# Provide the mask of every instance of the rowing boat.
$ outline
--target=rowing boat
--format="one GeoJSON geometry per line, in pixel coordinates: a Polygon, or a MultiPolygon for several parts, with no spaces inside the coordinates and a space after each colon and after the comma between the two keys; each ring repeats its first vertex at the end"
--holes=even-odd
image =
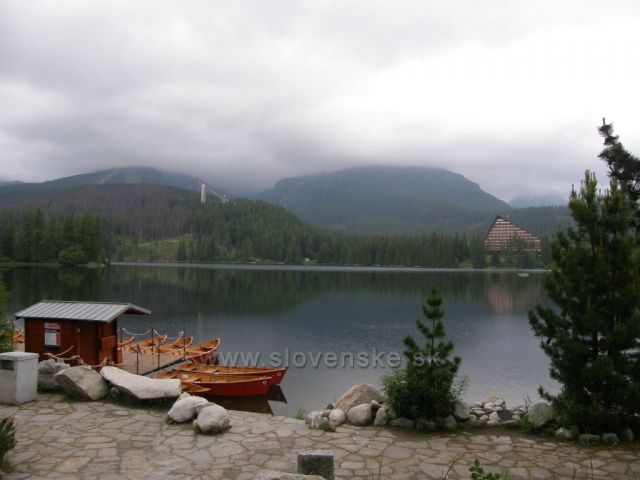
{"type": "Polygon", "coordinates": [[[215,338],[215,339],[192,346],[186,349],[186,358],[193,363],[204,364],[213,364],[217,358],[217,350],[220,344],[220,338],[215,338]]]}
{"type": "Polygon", "coordinates": [[[280,384],[288,368],[262,368],[236,367],[216,365],[190,364],[185,364],[176,367],[176,371],[181,372],[228,376],[262,376],[270,378],[270,385],[275,385],[280,384]]]}
{"type": "Polygon", "coordinates": [[[131,352],[135,352],[139,350],[143,353],[153,353],[154,349],[158,348],[166,341],[167,335],[163,335],[161,336],[156,336],[150,339],[147,339],[136,342],[133,342],[123,345],[123,350],[131,352]]]}
{"type": "Polygon", "coordinates": [[[121,339],[118,344],[120,349],[122,349],[127,345],[131,344],[134,341],[135,337],[133,336],[129,336],[131,337],[126,337],[121,339]]]}
{"type": "Polygon", "coordinates": [[[13,343],[16,344],[21,343],[25,343],[25,339],[24,330],[17,328],[15,328],[13,334],[13,343]]]}
{"type": "Polygon", "coordinates": [[[269,389],[269,377],[253,376],[220,376],[214,375],[172,371],[165,371],[158,374],[153,378],[160,379],[179,379],[182,384],[188,383],[207,389],[207,393],[201,393],[201,395],[208,396],[233,397],[245,397],[266,395],[269,389]]]}
{"type": "Polygon", "coordinates": [[[179,339],[169,344],[162,345],[157,348],[160,353],[165,353],[182,354],[190,347],[193,341],[193,336],[179,338],[179,339]]]}

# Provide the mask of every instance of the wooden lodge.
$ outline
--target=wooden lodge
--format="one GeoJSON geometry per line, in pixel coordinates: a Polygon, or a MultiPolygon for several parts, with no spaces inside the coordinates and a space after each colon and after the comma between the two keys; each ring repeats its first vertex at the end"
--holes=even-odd
{"type": "Polygon", "coordinates": [[[149,315],[151,310],[126,303],[87,302],[43,300],[15,314],[15,319],[24,319],[25,352],[39,353],[41,361],[47,359],[46,353],[68,356],[79,355],[85,363],[91,365],[99,365],[108,355],[116,364],[122,361],[121,352],[118,348],[118,319],[124,314],[149,315]]]}
{"type": "Polygon", "coordinates": [[[510,250],[514,248],[514,240],[519,240],[524,245],[526,250],[539,252],[541,249],[541,242],[540,238],[513,223],[506,217],[498,215],[492,225],[484,240],[484,246],[486,251],[491,252],[502,252],[510,250]]]}

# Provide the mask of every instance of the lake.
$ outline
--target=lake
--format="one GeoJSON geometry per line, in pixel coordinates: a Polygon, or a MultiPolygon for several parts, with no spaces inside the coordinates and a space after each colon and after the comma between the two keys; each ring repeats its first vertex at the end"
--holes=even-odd
{"type": "Polygon", "coordinates": [[[539,384],[555,392],[558,388],[548,375],[549,364],[530,328],[527,316],[528,310],[539,301],[545,302],[542,273],[533,273],[525,279],[512,272],[446,271],[378,271],[294,269],[290,270],[244,269],[203,266],[112,266],[102,269],[15,268],[2,270],[2,279],[11,292],[10,314],[43,299],[129,302],[151,309],[151,317],[124,316],[123,326],[135,333],[152,327],[171,336],[182,330],[199,342],[218,336],[222,339],[220,351],[223,359],[254,360],[259,364],[284,363],[290,367],[281,387],[287,403],[281,401],[259,402],[246,408],[270,409],[277,414],[293,415],[300,409],[310,410],[323,407],[355,383],[379,383],[380,379],[403,352],[403,339],[407,334],[419,339],[414,321],[422,316],[420,309],[434,284],[444,298],[444,324],[448,335],[455,343],[454,353],[462,358],[460,374],[468,376],[469,384],[464,396],[468,401],[478,401],[493,393],[501,394],[510,405],[522,404],[526,396],[536,400],[539,384]]]}

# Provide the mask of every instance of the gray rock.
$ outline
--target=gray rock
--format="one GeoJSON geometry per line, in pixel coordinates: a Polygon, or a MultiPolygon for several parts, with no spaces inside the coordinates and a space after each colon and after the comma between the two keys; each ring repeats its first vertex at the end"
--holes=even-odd
{"type": "Polygon", "coordinates": [[[601,437],[602,442],[606,445],[610,446],[614,446],[618,444],[619,440],[618,436],[614,433],[603,433],[601,437]]]}
{"type": "Polygon", "coordinates": [[[483,408],[484,413],[489,414],[495,412],[495,408],[493,407],[487,407],[487,406],[483,408]]]}
{"type": "Polygon", "coordinates": [[[342,410],[348,414],[349,410],[355,406],[363,404],[369,404],[373,400],[379,402],[383,402],[383,397],[379,390],[375,386],[368,384],[359,384],[353,386],[336,401],[335,407],[342,410]]]}
{"type": "Polygon", "coordinates": [[[377,410],[374,420],[373,424],[376,426],[382,426],[386,425],[389,421],[390,420],[385,407],[382,407],[377,410]]]}
{"type": "Polygon", "coordinates": [[[112,366],[106,366],[102,368],[100,373],[104,379],[115,387],[121,392],[129,395],[139,400],[153,400],[171,398],[178,398],[181,393],[181,384],[179,379],[155,379],[133,374],[112,366]]]}
{"type": "Polygon", "coordinates": [[[329,420],[328,416],[323,416],[321,419],[319,427],[318,427],[320,430],[334,432],[335,430],[335,426],[333,426],[329,420]]]}
{"type": "Polygon", "coordinates": [[[449,431],[455,431],[457,428],[457,423],[453,415],[449,415],[451,416],[446,417],[443,422],[443,426],[444,430],[449,431]]]}
{"type": "Polygon", "coordinates": [[[206,403],[196,403],[194,406],[194,408],[196,416],[199,414],[202,409],[211,404],[208,402],[206,403]]]}
{"type": "Polygon", "coordinates": [[[324,408],[327,410],[331,410],[335,408],[335,404],[332,402],[331,402],[324,408]]]}
{"type": "Polygon", "coordinates": [[[318,475],[326,480],[334,480],[334,455],[332,451],[324,450],[310,450],[298,454],[297,459],[297,471],[299,474],[312,475],[318,475]]]}
{"type": "Polygon", "coordinates": [[[498,398],[493,402],[495,406],[504,407],[502,408],[506,407],[506,403],[504,399],[500,398],[498,398]]]}
{"type": "Polygon", "coordinates": [[[497,412],[493,412],[488,415],[488,422],[497,422],[499,425],[500,421],[500,418],[497,412]]]}
{"type": "Polygon", "coordinates": [[[517,421],[515,422],[520,422],[521,420],[521,415],[520,415],[516,413],[512,415],[512,420],[517,421]]]}
{"type": "Polygon", "coordinates": [[[193,424],[198,431],[202,433],[221,433],[228,429],[230,425],[229,417],[226,409],[221,406],[211,402],[209,405],[201,409],[193,424]]]}
{"type": "Polygon", "coordinates": [[[387,404],[386,406],[387,414],[388,415],[390,420],[393,420],[398,418],[398,416],[396,412],[393,408],[392,406],[387,404]]]}
{"type": "Polygon", "coordinates": [[[520,422],[515,420],[505,420],[507,421],[502,421],[501,420],[500,425],[505,427],[510,428],[518,426],[520,422]]]}
{"type": "Polygon", "coordinates": [[[38,375],[37,384],[39,389],[46,390],[58,389],[58,385],[54,378],[55,374],[63,370],[70,368],[70,366],[64,362],[53,359],[49,359],[38,363],[38,375]]]}
{"type": "Polygon", "coordinates": [[[505,409],[501,406],[497,405],[494,407],[494,411],[497,412],[501,412],[505,409]]]}
{"type": "Polygon", "coordinates": [[[479,408],[477,409],[481,409],[483,406],[483,404],[479,402],[475,402],[471,404],[471,408],[474,409],[479,408]]]}
{"type": "Polygon", "coordinates": [[[572,432],[568,429],[562,427],[555,431],[555,437],[557,440],[564,441],[570,440],[574,437],[573,436],[572,432]]]}
{"type": "Polygon", "coordinates": [[[170,420],[176,423],[181,423],[193,420],[193,418],[197,415],[196,406],[201,404],[203,409],[204,406],[209,404],[208,400],[197,396],[189,396],[178,399],[172,406],[167,415],[170,420]]]}
{"type": "Polygon", "coordinates": [[[632,442],[634,439],[634,433],[632,429],[628,428],[622,430],[621,435],[622,440],[626,442],[632,442]]]}
{"type": "Polygon", "coordinates": [[[529,420],[534,427],[537,428],[544,426],[555,418],[555,415],[552,407],[547,403],[541,402],[535,404],[532,406],[528,415],[529,420]]]}
{"type": "Polygon", "coordinates": [[[483,424],[479,419],[478,417],[472,416],[467,420],[468,421],[464,424],[470,427],[477,427],[482,425],[483,424]]]}
{"type": "Polygon", "coordinates": [[[318,410],[308,412],[305,416],[305,423],[311,428],[319,428],[323,417],[323,411],[318,410]]]}
{"type": "Polygon", "coordinates": [[[374,400],[373,399],[370,403],[370,405],[371,409],[375,412],[377,412],[381,405],[378,401],[374,400]]]}
{"type": "Polygon", "coordinates": [[[461,421],[467,421],[471,416],[470,412],[470,408],[468,404],[460,401],[456,403],[456,405],[453,414],[456,420],[461,421]]]}
{"type": "Polygon", "coordinates": [[[433,432],[437,430],[437,426],[435,422],[427,420],[419,420],[416,424],[415,429],[421,432],[433,432]]]}
{"type": "Polygon", "coordinates": [[[347,420],[349,424],[357,426],[361,426],[370,425],[373,421],[373,413],[369,403],[363,404],[352,407],[346,414],[347,420]]]}
{"type": "Polygon", "coordinates": [[[495,406],[496,405],[492,402],[486,402],[484,406],[484,410],[489,409],[493,410],[495,406]]]}
{"type": "Polygon", "coordinates": [[[481,424],[486,424],[488,422],[489,418],[489,416],[487,415],[483,415],[478,418],[478,419],[481,424]]]}
{"type": "Polygon", "coordinates": [[[108,385],[97,372],[88,366],[77,366],[59,371],[54,377],[55,381],[67,395],[85,400],[97,400],[101,399],[107,395],[109,391],[108,385]]]}
{"type": "Polygon", "coordinates": [[[320,476],[316,475],[292,474],[292,473],[279,472],[271,470],[260,472],[253,478],[256,480],[324,480],[324,478],[320,476]]]}
{"type": "Polygon", "coordinates": [[[587,446],[597,445],[599,443],[600,439],[601,438],[597,435],[589,434],[582,434],[578,436],[578,440],[580,444],[587,446]]]}
{"type": "Polygon", "coordinates": [[[495,402],[501,399],[501,397],[497,395],[493,394],[483,400],[482,404],[490,403],[495,404],[495,402]]]}
{"type": "Polygon", "coordinates": [[[475,407],[472,411],[473,414],[478,417],[485,415],[484,409],[476,408],[475,407]]]}
{"type": "Polygon", "coordinates": [[[414,421],[410,419],[403,417],[399,417],[392,420],[388,423],[391,426],[402,428],[410,429],[414,428],[414,421]]]}
{"type": "Polygon", "coordinates": [[[495,427],[500,426],[500,422],[499,420],[491,419],[487,421],[486,425],[489,427],[495,427]]]}
{"type": "Polygon", "coordinates": [[[330,424],[334,431],[338,427],[344,423],[346,419],[345,413],[341,409],[333,409],[329,415],[328,420],[330,424]]]}

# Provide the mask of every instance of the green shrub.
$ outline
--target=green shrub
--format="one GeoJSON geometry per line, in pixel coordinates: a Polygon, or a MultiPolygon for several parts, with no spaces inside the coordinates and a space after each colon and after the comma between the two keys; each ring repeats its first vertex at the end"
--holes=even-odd
{"type": "Polygon", "coordinates": [[[478,459],[476,459],[473,466],[469,470],[471,473],[471,480],[508,480],[508,476],[503,477],[499,474],[492,474],[484,471],[480,464],[478,459]]]}
{"type": "Polygon", "coordinates": [[[9,471],[10,466],[7,457],[7,453],[16,446],[15,433],[15,426],[12,418],[8,417],[0,419],[0,478],[9,471]]]}
{"type": "Polygon", "coordinates": [[[442,320],[444,313],[441,308],[442,300],[434,286],[423,308],[423,315],[432,322],[429,327],[420,320],[416,320],[416,326],[426,340],[422,347],[410,335],[405,338],[407,363],[405,367],[397,370],[383,379],[384,390],[392,406],[399,416],[407,417],[415,421],[423,420],[438,420],[447,416],[453,412],[458,395],[454,383],[460,362],[460,357],[449,358],[454,346],[451,341],[444,341],[445,332],[442,320]]]}
{"type": "Polygon", "coordinates": [[[82,265],[80,264],[86,263],[86,257],[85,253],[82,248],[78,244],[74,244],[60,251],[58,259],[62,265],[71,266],[82,265]]]}

